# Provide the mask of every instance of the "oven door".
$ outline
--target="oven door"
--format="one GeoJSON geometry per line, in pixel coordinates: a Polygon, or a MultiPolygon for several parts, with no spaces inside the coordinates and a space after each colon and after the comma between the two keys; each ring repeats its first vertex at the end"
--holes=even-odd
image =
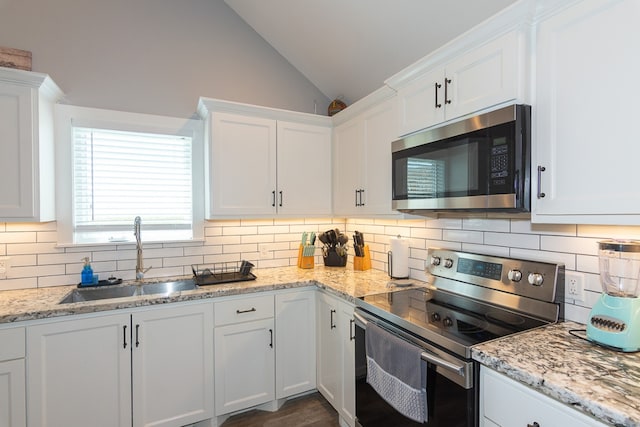
{"type": "Polygon", "coordinates": [[[411,426],[446,427],[471,427],[477,425],[478,417],[478,368],[474,369],[474,362],[458,358],[419,340],[403,331],[364,311],[357,309],[355,314],[356,396],[356,427],[407,427],[411,426]],[[398,412],[379,396],[366,381],[367,371],[365,348],[366,324],[373,322],[391,332],[413,342],[424,350],[423,358],[427,363],[427,396],[428,418],[426,423],[421,424],[407,418],[398,412]]]}

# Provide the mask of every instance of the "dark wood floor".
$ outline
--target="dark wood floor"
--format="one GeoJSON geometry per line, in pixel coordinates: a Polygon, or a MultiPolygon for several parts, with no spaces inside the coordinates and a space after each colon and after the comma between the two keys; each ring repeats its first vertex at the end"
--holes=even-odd
{"type": "Polygon", "coordinates": [[[317,391],[315,393],[287,401],[277,412],[270,412],[253,410],[230,417],[220,427],[338,427],[338,414],[324,398],[317,391]]]}

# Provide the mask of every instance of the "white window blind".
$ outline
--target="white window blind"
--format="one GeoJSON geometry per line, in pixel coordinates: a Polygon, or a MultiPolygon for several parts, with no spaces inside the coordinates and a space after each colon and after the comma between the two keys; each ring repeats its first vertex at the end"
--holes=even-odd
{"type": "Polygon", "coordinates": [[[74,234],[76,242],[99,242],[132,240],[134,218],[139,215],[142,219],[143,235],[146,240],[179,240],[192,238],[193,207],[192,198],[192,139],[186,136],[135,132],[81,127],[72,127],[73,148],[74,234]]]}

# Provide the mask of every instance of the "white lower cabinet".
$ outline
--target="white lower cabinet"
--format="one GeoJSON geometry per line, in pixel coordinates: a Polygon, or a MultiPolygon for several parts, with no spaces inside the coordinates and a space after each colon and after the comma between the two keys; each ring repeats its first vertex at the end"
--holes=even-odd
{"type": "Polygon", "coordinates": [[[316,319],[316,289],[308,290],[299,290],[277,294],[275,298],[276,346],[276,398],[280,399],[316,389],[316,335],[315,331],[316,319]]]}
{"type": "Polygon", "coordinates": [[[215,415],[219,416],[265,403],[274,400],[275,392],[274,313],[274,295],[260,295],[257,296],[233,298],[214,303],[215,321],[214,343],[215,349],[215,415]]]}
{"type": "Polygon", "coordinates": [[[212,338],[213,314],[211,302],[168,306],[105,315],[77,316],[63,320],[38,324],[27,328],[28,422],[29,427],[50,426],[82,427],[145,426],[181,426],[213,417],[213,342],[212,338]]]}
{"type": "Polygon", "coordinates": [[[0,427],[22,427],[26,426],[25,366],[25,328],[16,328],[0,329],[0,427]]]}
{"type": "Polygon", "coordinates": [[[315,389],[315,290],[297,290],[275,294],[235,297],[215,303],[215,415],[220,416],[262,404],[273,403],[268,409],[275,410],[278,405],[277,400],[315,389]]]}
{"type": "Polygon", "coordinates": [[[606,425],[590,417],[505,376],[482,365],[480,383],[480,425],[486,427],[534,426],[542,427],[602,427],[606,425]]]}
{"type": "Polygon", "coordinates": [[[323,292],[318,292],[317,299],[317,386],[319,391],[339,413],[341,424],[355,426],[355,356],[353,312],[353,305],[323,292]]]}

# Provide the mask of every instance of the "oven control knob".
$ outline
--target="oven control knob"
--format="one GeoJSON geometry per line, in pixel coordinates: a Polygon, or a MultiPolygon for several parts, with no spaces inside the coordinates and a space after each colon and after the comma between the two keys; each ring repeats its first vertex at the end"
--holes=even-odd
{"type": "Polygon", "coordinates": [[[447,317],[444,319],[443,320],[443,325],[446,327],[451,327],[453,324],[453,322],[451,318],[447,317]]]}
{"type": "Polygon", "coordinates": [[[441,258],[437,256],[433,256],[431,260],[431,264],[432,266],[436,266],[440,265],[441,261],[441,258]]]}
{"type": "Polygon", "coordinates": [[[543,275],[539,273],[530,273],[528,276],[528,280],[529,284],[536,286],[540,286],[543,284],[544,280],[543,275]]]}
{"type": "Polygon", "coordinates": [[[441,318],[440,314],[436,312],[431,315],[431,318],[433,322],[437,322],[441,320],[441,318]]]}
{"type": "Polygon", "coordinates": [[[446,260],[445,258],[444,267],[447,268],[451,268],[453,265],[453,260],[449,258],[447,258],[446,260]]]}
{"type": "Polygon", "coordinates": [[[508,273],[508,279],[514,282],[519,282],[522,278],[522,272],[518,270],[510,270],[508,273]]]}

